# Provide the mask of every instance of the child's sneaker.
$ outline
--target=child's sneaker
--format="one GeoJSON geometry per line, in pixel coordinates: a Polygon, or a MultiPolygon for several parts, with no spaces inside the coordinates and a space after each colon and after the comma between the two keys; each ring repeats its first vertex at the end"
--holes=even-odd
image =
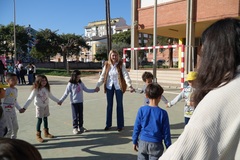
{"type": "Polygon", "coordinates": [[[74,128],[73,130],[73,134],[78,134],[78,132],[77,128],[74,128]]]}
{"type": "Polygon", "coordinates": [[[80,133],[86,132],[88,130],[86,128],[82,127],[79,129],[80,133]]]}

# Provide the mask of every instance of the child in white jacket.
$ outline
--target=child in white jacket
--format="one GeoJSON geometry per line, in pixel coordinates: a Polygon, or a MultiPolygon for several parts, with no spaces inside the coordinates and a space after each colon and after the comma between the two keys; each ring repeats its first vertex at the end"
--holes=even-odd
{"type": "Polygon", "coordinates": [[[188,77],[187,75],[187,80],[189,85],[182,90],[181,93],[176,96],[173,100],[168,103],[167,107],[171,107],[181,100],[183,99],[185,100],[184,109],[185,125],[187,124],[194,111],[195,107],[192,101],[192,96],[191,96],[194,90],[193,85],[194,87],[194,82],[197,76],[197,73],[195,72],[189,72],[188,77]]]}
{"type": "Polygon", "coordinates": [[[44,142],[44,141],[41,136],[41,127],[42,121],[43,119],[44,125],[44,136],[47,138],[53,138],[54,136],[49,133],[48,122],[48,116],[50,115],[49,108],[49,98],[54,101],[58,103],[59,103],[59,99],[58,99],[52,95],[52,94],[50,91],[50,86],[46,76],[44,75],[38,75],[34,84],[33,85],[33,89],[27,101],[23,107],[24,110],[28,109],[27,108],[31,103],[34,98],[34,104],[36,107],[36,116],[38,119],[37,125],[36,127],[37,133],[36,135],[37,141],[41,143],[44,142]]]}

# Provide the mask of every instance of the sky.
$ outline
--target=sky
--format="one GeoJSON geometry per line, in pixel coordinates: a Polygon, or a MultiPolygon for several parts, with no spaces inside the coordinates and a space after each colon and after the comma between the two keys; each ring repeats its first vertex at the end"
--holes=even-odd
{"type": "MultiPolygon", "coordinates": [[[[88,25],[89,22],[97,21],[106,19],[105,6],[105,0],[15,0],[16,6],[16,24],[22,26],[26,26],[31,25],[31,27],[38,31],[41,29],[45,29],[47,28],[53,31],[57,31],[58,34],[62,34],[73,33],[84,36],[84,27],[88,25]]],[[[110,14],[111,18],[116,18],[123,17],[126,21],[127,25],[131,25],[131,0],[110,0],[110,14]]],[[[0,0],[0,24],[7,25],[14,21],[14,0],[0,0]]]]}

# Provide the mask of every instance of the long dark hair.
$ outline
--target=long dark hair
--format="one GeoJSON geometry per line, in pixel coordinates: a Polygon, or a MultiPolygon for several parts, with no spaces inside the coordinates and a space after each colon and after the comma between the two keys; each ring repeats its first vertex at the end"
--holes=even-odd
{"type": "Polygon", "coordinates": [[[81,83],[81,79],[80,78],[78,82],[77,80],[77,76],[82,74],[81,73],[79,70],[74,70],[71,75],[71,77],[69,81],[69,82],[74,84],[81,83]]]}
{"type": "Polygon", "coordinates": [[[215,88],[225,85],[233,79],[236,75],[236,71],[237,67],[240,63],[240,20],[232,18],[226,18],[216,22],[209,27],[203,32],[202,37],[202,50],[199,69],[198,70],[198,75],[196,81],[196,89],[194,95],[194,101],[196,105],[202,100],[207,93],[215,88]]]}

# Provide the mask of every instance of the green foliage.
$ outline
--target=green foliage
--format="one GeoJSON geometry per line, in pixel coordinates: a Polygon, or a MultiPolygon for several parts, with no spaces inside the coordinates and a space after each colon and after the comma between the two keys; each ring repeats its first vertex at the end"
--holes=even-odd
{"type": "Polygon", "coordinates": [[[88,48],[89,48],[85,41],[81,36],[73,34],[66,34],[58,35],[55,30],[54,32],[49,29],[44,29],[46,30],[40,30],[37,34],[37,43],[34,48],[30,51],[33,57],[41,60],[42,61],[49,61],[50,57],[54,56],[58,53],[60,53],[64,58],[64,62],[66,62],[66,58],[68,54],[70,56],[74,55],[78,55],[81,49],[81,47],[88,48]]]}
{"type": "Polygon", "coordinates": [[[58,39],[59,41],[58,35],[54,32],[53,32],[49,29],[44,29],[46,30],[41,30],[36,34],[36,38],[37,42],[35,46],[32,48],[31,53],[31,54],[33,57],[42,61],[49,61],[50,57],[56,55],[56,53],[60,51],[60,47],[58,45],[58,39]]]}
{"type": "Polygon", "coordinates": [[[48,60],[49,56],[48,56],[45,54],[37,50],[35,46],[33,48],[32,46],[31,52],[31,56],[34,58],[39,60],[43,62],[48,60]]]}
{"type": "Polygon", "coordinates": [[[73,34],[63,34],[59,36],[60,40],[59,41],[59,45],[60,45],[66,50],[62,50],[63,52],[67,52],[70,55],[78,55],[81,49],[81,47],[83,47],[89,49],[89,47],[86,43],[86,42],[81,36],[73,34]]]}
{"type": "MultiPolygon", "coordinates": [[[[98,46],[95,56],[95,58],[99,61],[103,59],[107,60],[108,58],[107,50],[107,46],[105,45],[101,45],[99,46],[98,46]]],[[[123,48],[129,48],[130,46],[131,45],[124,43],[120,42],[116,44],[114,42],[112,45],[112,49],[116,50],[119,54],[121,58],[123,55],[123,48]]],[[[130,52],[131,51],[127,52],[127,53],[130,58],[130,52]]]]}
{"type": "MultiPolygon", "coordinates": [[[[86,43],[82,36],[73,34],[66,34],[58,35],[56,32],[58,31],[52,31],[49,29],[45,29],[37,32],[36,37],[36,43],[34,47],[32,48],[31,52],[31,56],[43,62],[45,61],[49,61],[51,56],[55,56],[57,52],[58,53],[61,53],[65,58],[66,60],[66,54],[72,55],[75,54],[77,55],[82,47],[89,49],[90,48],[86,43]]],[[[14,47],[13,42],[14,38],[13,37],[13,29],[14,31],[13,23],[10,24],[6,26],[2,25],[0,25],[0,54],[2,54],[6,52],[9,52],[13,54],[14,47]]],[[[22,26],[16,25],[16,33],[17,47],[17,51],[18,55],[21,54],[26,54],[27,52],[28,46],[26,45],[32,37],[28,35],[24,27],[22,26]]]]}
{"type": "MultiPolygon", "coordinates": [[[[6,26],[1,25],[0,28],[0,49],[2,55],[3,53],[4,52],[10,52],[13,56],[14,46],[14,24],[12,23],[6,26]],[[1,42],[5,42],[5,44],[3,43],[1,42]]],[[[23,53],[27,51],[27,45],[29,37],[26,32],[24,27],[22,26],[17,25],[15,26],[16,30],[16,44],[17,50],[15,51],[19,54],[23,53]]]]}
{"type": "Polygon", "coordinates": [[[112,42],[116,44],[120,43],[129,44],[130,46],[131,42],[131,31],[129,31],[131,30],[119,33],[112,35],[112,42]]]}
{"type": "Polygon", "coordinates": [[[157,45],[167,45],[168,43],[168,39],[170,38],[167,37],[157,36],[157,45]]]}
{"type": "MultiPolygon", "coordinates": [[[[114,43],[112,44],[112,48],[117,51],[120,55],[121,58],[123,55],[123,48],[128,48],[131,46],[129,44],[121,42],[117,43],[118,44],[114,43]]],[[[127,52],[129,53],[127,53],[130,58],[130,51],[127,52]]]]}
{"type": "MultiPolygon", "coordinates": [[[[71,72],[68,73],[70,74],[68,74],[66,69],[54,69],[42,68],[38,68],[37,70],[37,74],[49,75],[56,76],[64,76],[69,77],[71,76],[71,72]]],[[[80,75],[83,77],[88,75],[92,75],[98,73],[98,71],[94,72],[95,71],[85,71],[81,70],[82,74],[80,75]]]]}
{"type": "Polygon", "coordinates": [[[99,47],[98,45],[95,56],[96,60],[101,61],[103,59],[107,60],[108,58],[107,50],[107,46],[105,45],[100,45],[99,47]]]}

